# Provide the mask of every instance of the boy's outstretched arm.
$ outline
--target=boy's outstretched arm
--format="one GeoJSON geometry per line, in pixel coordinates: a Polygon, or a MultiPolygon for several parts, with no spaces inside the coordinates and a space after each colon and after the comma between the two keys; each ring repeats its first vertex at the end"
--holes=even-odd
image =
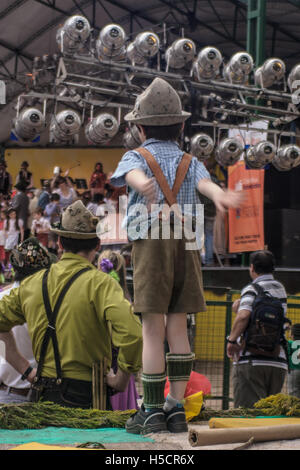
{"type": "Polygon", "coordinates": [[[142,170],[138,169],[133,170],[129,171],[126,175],[125,179],[128,186],[132,187],[133,189],[146,197],[149,203],[154,203],[155,201],[156,189],[155,178],[148,178],[142,170]]]}
{"type": "Polygon", "coordinates": [[[243,203],[245,199],[245,195],[242,191],[222,190],[219,186],[208,179],[201,179],[199,182],[197,187],[200,193],[207,197],[213,201],[217,209],[222,212],[229,208],[235,208],[240,207],[243,203]]]}

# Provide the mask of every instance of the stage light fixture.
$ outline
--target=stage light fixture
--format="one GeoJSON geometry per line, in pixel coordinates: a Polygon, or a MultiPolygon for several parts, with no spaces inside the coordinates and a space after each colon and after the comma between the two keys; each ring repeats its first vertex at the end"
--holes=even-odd
{"type": "Polygon", "coordinates": [[[288,77],[288,80],[287,80],[290,91],[292,93],[299,89],[300,87],[300,64],[296,64],[292,69],[288,77]],[[297,81],[298,81],[298,83],[294,83],[297,81]]]}
{"type": "Polygon", "coordinates": [[[221,140],[219,145],[216,151],[216,159],[218,163],[222,166],[229,166],[235,164],[240,158],[244,150],[244,146],[240,140],[233,138],[225,138],[221,140]]]}
{"type": "Polygon", "coordinates": [[[34,108],[25,108],[14,121],[14,127],[13,131],[16,135],[18,137],[24,141],[32,141],[40,134],[45,130],[46,123],[45,118],[42,113],[38,109],[34,108]]]}
{"type": "Polygon", "coordinates": [[[289,144],[283,146],[279,148],[277,153],[272,162],[273,166],[279,171],[287,171],[291,169],[300,165],[300,149],[297,145],[293,144],[289,144]]]}
{"type": "Polygon", "coordinates": [[[137,126],[135,125],[131,125],[126,131],[123,136],[123,145],[126,149],[131,150],[136,148],[141,145],[142,142],[141,142],[137,126]]]}
{"type": "Polygon", "coordinates": [[[252,169],[262,169],[268,164],[272,162],[275,156],[276,152],[276,148],[274,144],[270,142],[266,141],[262,141],[251,147],[247,149],[245,157],[245,162],[248,167],[252,169]]]}
{"type": "Polygon", "coordinates": [[[72,142],[76,143],[78,140],[78,135],[80,131],[81,125],[81,119],[80,115],[76,112],[72,110],[64,110],[53,116],[51,121],[50,128],[50,142],[58,143],[61,142],[72,142]]]}
{"type": "Polygon", "coordinates": [[[255,79],[255,84],[262,88],[266,88],[270,87],[284,78],[285,73],[286,69],[285,64],[281,59],[273,58],[269,58],[271,59],[266,60],[263,65],[256,70],[254,75],[255,79]]]}
{"type": "Polygon", "coordinates": [[[175,41],[173,43],[166,51],[165,57],[167,64],[167,71],[171,66],[171,68],[178,69],[184,68],[186,64],[194,60],[196,52],[196,48],[195,43],[191,40],[186,38],[182,38],[175,41]]]}
{"type": "Polygon", "coordinates": [[[95,118],[91,119],[89,123],[87,124],[85,130],[86,139],[96,145],[106,144],[108,142],[116,135],[119,129],[118,123],[115,117],[111,114],[106,113],[102,113],[95,118]]]}
{"type": "Polygon", "coordinates": [[[143,32],[138,34],[134,41],[129,44],[127,48],[127,56],[131,63],[138,65],[145,65],[148,59],[157,55],[160,46],[160,42],[159,38],[155,33],[151,32],[143,32]]]}
{"type": "Polygon", "coordinates": [[[57,31],[56,40],[60,50],[64,55],[73,55],[81,48],[84,43],[89,37],[91,32],[91,28],[89,23],[86,18],[82,16],[75,15],[66,20],[66,21],[62,27],[57,31]]]}
{"type": "Polygon", "coordinates": [[[193,64],[192,73],[194,77],[199,80],[202,79],[214,79],[218,76],[220,67],[223,61],[221,52],[217,49],[212,47],[204,47],[199,53],[196,60],[193,64]]]}
{"type": "Polygon", "coordinates": [[[253,69],[253,59],[249,53],[245,52],[238,52],[232,56],[230,60],[224,69],[223,74],[225,80],[230,83],[239,84],[246,84],[248,80],[249,76],[253,69]]]}
{"type": "Polygon", "coordinates": [[[208,135],[203,133],[199,133],[199,134],[194,135],[191,140],[191,154],[195,156],[201,161],[203,161],[210,156],[213,151],[214,147],[214,142],[212,138],[208,135]]]}
{"type": "Polygon", "coordinates": [[[126,50],[125,46],[126,36],[124,29],[120,26],[116,24],[109,24],[104,27],[100,32],[98,39],[96,43],[96,49],[99,60],[107,60],[112,59],[115,61],[125,60],[126,56],[126,50]]]}

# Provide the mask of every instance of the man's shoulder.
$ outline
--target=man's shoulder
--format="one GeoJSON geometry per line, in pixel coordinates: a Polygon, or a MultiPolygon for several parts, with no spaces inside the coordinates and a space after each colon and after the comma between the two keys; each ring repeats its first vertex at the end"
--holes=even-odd
{"type": "Polygon", "coordinates": [[[250,295],[255,294],[256,292],[255,288],[253,284],[254,283],[249,283],[242,289],[241,293],[241,297],[242,297],[247,294],[250,293],[250,295]]]}

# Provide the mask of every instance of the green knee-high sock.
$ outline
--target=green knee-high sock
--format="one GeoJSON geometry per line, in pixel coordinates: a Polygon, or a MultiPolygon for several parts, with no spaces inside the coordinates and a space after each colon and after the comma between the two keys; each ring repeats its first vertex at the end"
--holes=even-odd
{"type": "Polygon", "coordinates": [[[142,374],[142,379],[144,395],[144,401],[143,399],[145,409],[148,410],[155,408],[162,408],[164,404],[165,399],[164,398],[164,390],[165,386],[166,378],[165,372],[159,374],[142,374]]]}
{"type": "Polygon", "coordinates": [[[170,381],[188,381],[192,370],[193,361],[195,356],[194,353],[183,354],[179,354],[167,353],[166,357],[167,367],[167,375],[170,381]]]}

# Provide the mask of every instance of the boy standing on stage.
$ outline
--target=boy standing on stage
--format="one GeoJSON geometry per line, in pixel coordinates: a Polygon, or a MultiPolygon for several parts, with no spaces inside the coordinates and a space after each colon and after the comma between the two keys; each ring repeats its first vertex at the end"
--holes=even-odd
{"type": "Polygon", "coordinates": [[[212,199],[218,209],[222,211],[229,207],[236,207],[242,202],[240,193],[224,191],[210,180],[209,174],[202,163],[182,151],[177,143],[184,126],[184,122],[191,114],[182,110],[181,101],[176,91],[164,79],[156,78],[151,84],[137,99],[133,111],[125,116],[125,120],[138,126],[142,146],[138,149],[127,152],[123,157],[111,179],[111,183],[115,186],[127,185],[129,196],[127,224],[128,236],[133,243],[132,255],[134,271],[134,312],[142,314],[143,332],[143,369],[142,378],[144,393],[144,401],[140,410],[126,422],[126,432],[141,434],[166,431],[175,432],[187,432],[187,427],[183,405],[184,392],[192,369],[194,356],[191,351],[187,333],[187,313],[196,313],[206,308],[203,293],[200,254],[198,249],[188,249],[186,231],[180,239],[177,237],[178,221],[183,225],[185,219],[194,220],[198,213],[197,209],[201,203],[199,192],[212,199]],[[169,237],[165,238],[163,229],[165,214],[161,215],[161,206],[166,202],[170,207],[177,203],[181,217],[170,215],[169,222],[170,230],[169,237]],[[170,382],[170,392],[165,402],[164,393],[166,374],[170,382]],[[170,352],[165,356],[164,343],[166,338],[170,352]]]}

